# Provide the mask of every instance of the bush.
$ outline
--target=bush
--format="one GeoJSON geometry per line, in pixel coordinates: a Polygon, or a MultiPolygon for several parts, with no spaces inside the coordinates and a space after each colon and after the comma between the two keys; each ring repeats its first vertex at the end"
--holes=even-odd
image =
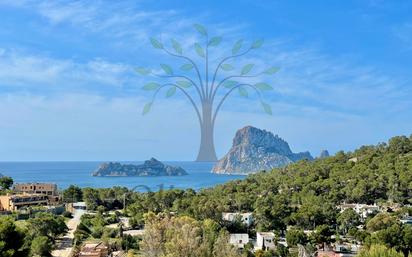
{"type": "Polygon", "coordinates": [[[63,217],[68,218],[73,218],[72,213],[68,211],[64,211],[62,214],[63,217]]]}

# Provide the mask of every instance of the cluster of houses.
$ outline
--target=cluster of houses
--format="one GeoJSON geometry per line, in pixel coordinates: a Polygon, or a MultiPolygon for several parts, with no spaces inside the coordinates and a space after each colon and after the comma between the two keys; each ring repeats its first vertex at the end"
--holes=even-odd
{"type": "MultiPolygon", "coordinates": [[[[254,251],[261,250],[276,250],[276,245],[281,244],[287,246],[286,240],[281,238],[280,239],[276,238],[274,232],[256,232],[256,238],[250,238],[248,233],[234,233],[230,234],[229,243],[233,245],[239,249],[244,249],[249,242],[252,246],[254,251]]],[[[359,245],[341,245],[337,244],[335,245],[324,249],[317,252],[317,256],[324,257],[348,257],[355,256],[359,249],[359,245]]],[[[250,226],[253,222],[253,218],[252,213],[222,213],[222,219],[226,221],[232,222],[240,219],[244,225],[250,226]]],[[[362,212],[366,209],[360,207],[358,211],[362,212]]],[[[309,233],[313,231],[305,231],[305,233],[309,233]]],[[[372,209],[367,211],[372,211],[372,209]]]]}
{"type": "Polygon", "coordinates": [[[62,201],[58,193],[57,186],[56,184],[48,183],[22,183],[20,184],[15,184],[13,188],[13,192],[5,195],[0,195],[0,212],[10,212],[15,211],[29,207],[34,206],[51,206],[59,204],[62,201]]]}
{"type": "Polygon", "coordinates": [[[382,211],[382,207],[379,206],[375,204],[373,205],[361,204],[355,203],[353,204],[342,204],[338,206],[338,209],[342,212],[346,210],[347,209],[353,209],[363,220],[367,218],[370,215],[374,213],[377,213],[382,211]]]}
{"type": "MultiPolygon", "coordinates": [[[[253,244],[253,250],[265,250],[276,249],[276,244],[282,244],[287,247],[287,244],[284,238],[276,239],[274,232],[256,232],[256,237],[250,238],[248,233],[234,233],[230,234],[230,243],[240,249],[243,249],[249,243],[253,244]]],[[[379,213],[379,212],[396,211],[400,207],[394,205],[388,206],[384,206],[361,204],[345,204],[338,205],[338,209],[342,212],[348,209],[352,209],[360,216],[362,220],[366,220],[369,215],[379,213]]],[[[317,256],[339,257],[356,256],[360,246],[356,244],[339,244],[335,244],[317,252],[317,256]]],[[[247,226],[253,225],[253,217],[252,213],[222,213],[222,219],[229,222],[240,221],[247,226]]],[[[404,224],[412,224],[412,217],[406,217],[406,216],[399,221],[404,224]]],[[[308,235],[314,231],[303,231],[308,235]]]]}
{"type": "MultiPolygon", "coordinates": [[[[275,238],[275,234],[272,232],[256,232],[256,240],[249,239],[249,234],[245,233],[234,233],[230,234],[229,242],[233,245],[240,249],[244,248],[246,244],[251,243],[253,244],[255,250],[267,250],[276,248],[275,238]]],[[[222,213],[222,219],[229,222],[232,222],[238,219],[244,224],[248,227],[253,224],[253,217],[252,213],[222,213]]]]}

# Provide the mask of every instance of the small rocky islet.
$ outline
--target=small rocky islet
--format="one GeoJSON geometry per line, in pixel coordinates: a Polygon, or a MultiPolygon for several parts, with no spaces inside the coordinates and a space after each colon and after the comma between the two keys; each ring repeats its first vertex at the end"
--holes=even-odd
{"type": "Polygon", "coordinates": [[[141,177],[162,176],[180,176],[187,175],[187,173],[184,169],[180,167],[176,167],[169,165],[163,163],[154,158],[149,159],[151,160],[147,160],[142,164],[138,165],[132,164],[122,164],[118,162],[110,162],[102,163],[92,174],[92,176],[137,176],[141,177]]]}

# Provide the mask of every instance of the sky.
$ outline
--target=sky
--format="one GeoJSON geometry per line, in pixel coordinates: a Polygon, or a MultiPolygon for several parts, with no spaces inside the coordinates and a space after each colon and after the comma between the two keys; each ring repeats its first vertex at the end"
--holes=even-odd
{"type": "MultiPolygon", "coordinates": [[[[231,54],[232,47],[237,40],[243,39],[243,50],[258,39],[264,39],[264,46],[231,62],[237,74],[245,64],[254,63],[253,74],[271,67],[280,67],[279,73],[252,78],[250,83],[267,82],[274,90],[263,92],[262,97],[272,107],[272,116],[265,113],[256,94],[250,90],[248,98],[234,94],[227,98],[217,118],[215,130],[215,143],[218,156],[222,157],[229,149],[236,130],[247,124],[273,132],[287,141],[294,152],[309,150],[316,157],[323,148],[332,153],[340,150],[351,151],[362,145],[376,144],[396,135],[412,135],[412,28],[412,1],[349,0],[345,1],[241,0],[233,1],[142,1],[64,1],[0,0],[0,161],[41,161],[144,160],[153,156],[161,160],[195,160],[199,145],[199,127],[195,113],[185,95],[177,93],[173,97],[165,98],[163,90],[155,99],[150,114],[142,115],[143,106],[152,100],[152,93],[141,89],[147,82],[166,82],[154,76],[142,76],[135,72],[136,67],[150,68],[154,73],[161,74],[160,64],[169,64],[177,72],[183,63],[152,47],[149,38],[156,38],[172,51],[171,39],[179,40],[186,54],[202,65],[202,58],[196,56],[193,44],[205,41],[192,24],[204,24],[210,36],[222,36],[222,44],[209,50],[211,68],[221,59],[231,54]]],[[[195,74],[188,71],[187,76],[195,78],[195,74]]],[[[224,72],[216,77],[222,80],[225,76],[224,72]]],[[[223,90],[218,97],[225,95],[223,90]]]]}

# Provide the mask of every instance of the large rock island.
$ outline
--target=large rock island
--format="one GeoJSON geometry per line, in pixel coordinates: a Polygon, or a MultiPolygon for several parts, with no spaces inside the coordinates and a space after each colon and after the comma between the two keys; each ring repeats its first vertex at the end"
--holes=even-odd
{"type": "Polygon", "coordinates": [[[116,162],[110,162],[101,164],[97,170],[92,173],[92,176],[178,176],[187,175],[187,172],[183,168],[179,167],[175,167],[168,165],[162,163],[154,158],[152,158],[140,165],[128,164],[123,164],[116,162]]]}
{"type": "Polygon", "coordinates": [[[222,159],[217,162],[212,171],[213,173],[228,174],[246,174],[255,173],[264,170],[270,170],[274,168],[281,167],[296,161],[304,159],[312,160],[313,158],[309,152],[293,153],[290,148],[287,142],[282,139],[277,135],[274,135],[270,132],[256,128],[251,126],[247,126],[237,131],[237,132],[234,138],[232,147],[226,155],[222,159]]]}

